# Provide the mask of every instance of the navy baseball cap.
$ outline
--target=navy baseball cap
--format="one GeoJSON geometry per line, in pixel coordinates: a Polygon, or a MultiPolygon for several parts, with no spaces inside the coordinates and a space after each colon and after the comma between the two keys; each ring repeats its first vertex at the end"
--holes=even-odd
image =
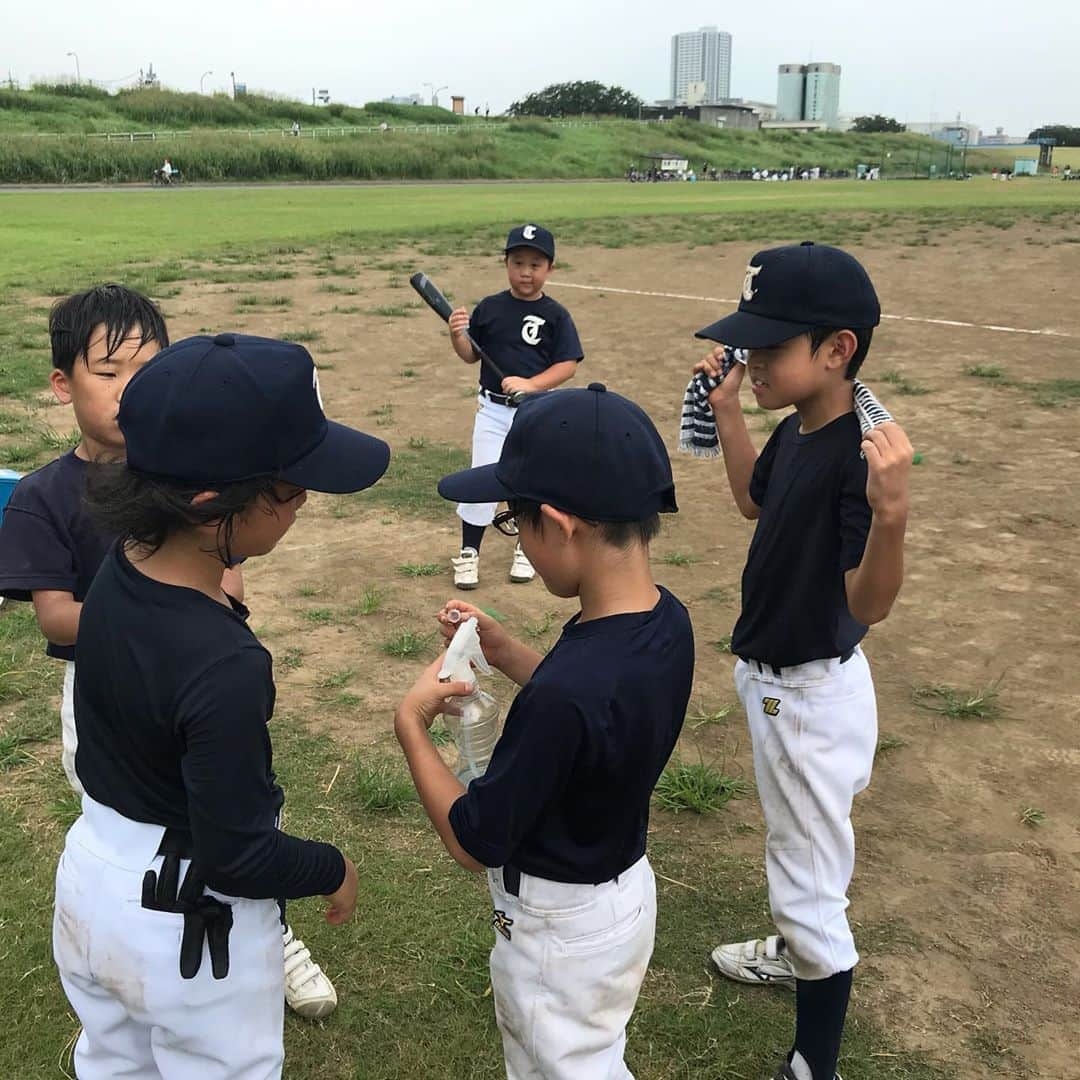
{"type": "Polygon", "coordinates": [[[555,241],[552,233],[543,227],[533,224],[527,224],[512,229],[508,236],[504,250],[504,254],[508,254],[511,250],[521,247],[528,247],[539,251],[553,261],[555,257],[555,241]]]}
{"type": "Polygon", "coordinates": [[[296,343],[237,334],[224,333],[186,338],[162,350],[131,379],[122,396],[118,420],[125,439],[127,464],[135,472],[197,484],[216,484],[272,476],[307,489],[331,493],[354,492],[372,485],[387,470],[390,448],[380,440],[327,419],[323,411],[316,368],[307,350],[296,343]]]}
{"type": "Polygon", "coordinates": [[[747,267],[738,311],[696,332],[696,337],[713,340],[735,348],[770,348],[819,326],[855,330],[878,326],[881,315],[880,303],[867,272],[853,256],[835,247],[806,243],[769,249],[756,254],[747,267]]]}
{"type": "Polygon", "coordinates": [[[487,503],[520,499],[547,504],[587,520],[605,522],[638,521],[660,512],[677,512],[674,483],[668,453],[652,421],[638,405],[594,382],[586,389],[556,390],[527,397],[517,411],[497,464],[478,467],[443,477],[437,489],[445,499],[465,503],[487,503]]]}

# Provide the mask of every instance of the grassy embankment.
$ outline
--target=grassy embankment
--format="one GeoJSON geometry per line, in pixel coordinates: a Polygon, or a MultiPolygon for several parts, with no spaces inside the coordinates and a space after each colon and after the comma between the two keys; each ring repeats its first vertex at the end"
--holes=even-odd
{"type": "MultiPolygon", "coordinates": [[[[374,103],[358,108],[335,104],[322,108],[262,95],[233,98],[147,89],[108,94],[91,87],[57,87],[23,92],[0,90],[0,183],[126,182],[147,180],[166,155],[192,180],[505,179],[572,179],[617,177],[653,152],[685,155],[696,170],[705,162],[722,169],[782,168],[798,165],[853,170],[857,163],[884,163],[886,176],[925,173],[931,161],[944,170],[948,151],[924,136],[742,131],[723,131],[688,121],[644,126],[628,121],[608,121],[592,127],[566,128],[539,119],[479,121],[432,107],[403,107],[374,103]],[[110,142],[86,135],[131,131],[190,132],[146,141],[110,142]],[[459,129],[445,134],[398,130],[416,125],[453,124],[459,129]],[[295,118],[303,125],[303,138],[282,137],[295,118]],[[384,122],[391,126],[387,133],[363,130],[384,122]]],[[[981,170],[1012,164],[1011,151],[969,153],[968,169],[981,170]]]]}

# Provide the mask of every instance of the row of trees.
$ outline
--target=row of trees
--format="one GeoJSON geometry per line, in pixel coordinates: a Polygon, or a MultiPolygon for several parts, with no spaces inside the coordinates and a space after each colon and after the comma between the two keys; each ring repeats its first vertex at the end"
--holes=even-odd
{"type": "Polygon", "coordinates": [[[901,133],[907,130],[905,125],[893,118],[878,114],[861,116],[854,119],[852,130],[858,133],[878,133],[882,132],[901,133]]]}
{"type": "Polygon", "coordinates": [[[1043,138],[1053,138],[1057,140],[1057,145],[1068,147],[1080,146],[1080,127],[1076,127],[1064,125],[1045,125],[1034,130],[1029,134],[1028,138],[1033,141],[1043,138]]]}
{"type": "Polygon", "coordinates": [[[511,104],[507,112],[513,116],[533,116],[552,117],[588,114],[622,117],[637,117],[643,101],[632,93],[619,86],[607,86],[595,81],[577,81],[551,85],[511,104]]]}

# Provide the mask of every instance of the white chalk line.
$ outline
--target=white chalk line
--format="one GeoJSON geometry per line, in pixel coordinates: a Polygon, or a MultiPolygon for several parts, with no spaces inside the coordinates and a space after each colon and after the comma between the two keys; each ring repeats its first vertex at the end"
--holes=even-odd
{"type": "MultiPolygon", "coordinates": [[[[882,314],[882,320],[902,321],[930,325],[983,330],[1005,333],[1035,336],[1045,336],[1069,339],[1074,338],[1078,335],[1047,329],[1031,329],[916,316],[888,314],[882,314]]],[[[728,304],[737,304],[738,300],[706,296],[590,285],[552,280],[546,284],[564,287],[599,292],[728,304]]]]}

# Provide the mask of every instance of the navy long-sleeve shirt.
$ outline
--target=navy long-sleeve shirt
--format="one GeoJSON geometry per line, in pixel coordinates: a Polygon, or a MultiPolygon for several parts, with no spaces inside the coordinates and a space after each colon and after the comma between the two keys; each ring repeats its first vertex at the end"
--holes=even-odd
{"type": "Polygon", "coordinates": [[[334,846],[289,836],[276,827],[284,796],[274,777],[268,726],[275,700],[271,658],[246,624],[247,609],[234,601],[232,609],[195,590],[153,581],[131,564],[118,542],[110,549],[85,599],[76,647],[75,717],[79,742],[75,766],[89,796],[133,820],[191,831],[196,862],[210,887],[226,894],[251,898],[292,898],[331,893],[339,887],[346,871],[343,856],[334,846]]]}

